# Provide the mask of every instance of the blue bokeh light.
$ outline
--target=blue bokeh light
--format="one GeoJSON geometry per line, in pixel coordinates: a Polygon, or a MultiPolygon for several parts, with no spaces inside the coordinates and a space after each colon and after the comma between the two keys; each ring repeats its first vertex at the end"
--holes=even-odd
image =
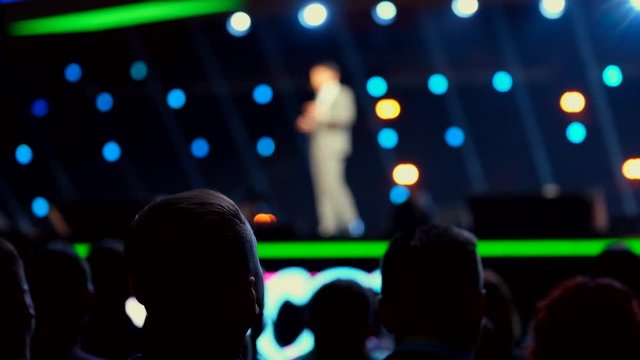
{"type": "Polygon", "coordinates": [[[210,151],[210,147],[209,143],[206,139],[202,137],[197,137],[199,138],[195,138],[191,143],[191,147],[190,145],[192,155],[196,158],[201,159],[207,157],[210,151]]]}
{"type": "Polygon", "coordinates": [[[21,144],[16,148],[15,153],[15,157],[17,162],[21,165],[27,165],[31,163],[33,158],[33,153],[31,147],[26,144],[21,144]]]}
{"type": "Polygon", "coordinates": [[[118,161],[120,158],[122,153],[120,145],[117,142],[113,141],[108,141],[103,145],[102,152],[103,158],[108,162],[112,163],[118,161]]]}
{"type": "Polygon", "coordinates": [[[258,153],[261,157],[269,157],[273,155],[275,151],[275,143],[273,139],[271,137],[267,136],[262,136],[257,142],[256,149],[258,153]]]}
{"type": "Polygon", "coordinates": [[[168,106],[173,109],[177,110],[183,108],[186,102],[186,94],[182,89],[178,88],[174,88],[168,92],[166,99],[168,106]]]}
{"type": "Polygon", "coordinates": [[[568,141],[574,144],[579,144],[583,142],[586,138],[587,134],[587,130],[583,123],[577,122],[571,122],[567,127],[565,132],[566,138],[567,136],[568,141]]]}
{"type": "Polygon", "coordinates": [[[100,92],[96,97],[96,108],[101,112],[107,112],[111,110],[113,108],[114,102],[113,98],[111,94],[107,92],[100,92]]]}
{"type": "Polygon", "coordinates": [[[43,117],[47,115],[49,111],[49,107],[48,102],[44,99],[37,99],[32,103],[31,108],[31,112],[34,117],[38,117],[39,118],[43,117]]]}
{"type": "Polygon", "coordinates": [[[383,77],[379,76],[373,76],[367,80],[366,88],[369,95],[375,98],[379,98],[385,95],[388,90],[388,86],[386,81],[383,77]]]}
{"type": "Polygon", "coordinates": [[[147,76],[148,72],[148,70],[147,66],[145,62],[140,60],[138,61],[133,62],[130,68],[130,75],[132,79],[136,81],[140,81],[144,80],[147,76]]]}
{"type": "Polygon", "coordinates": [[[390,1],[382,1],[373,7],[371,12],[373,20],[379,25],[384,26],[392,24],[395,20],[397,13],[397,9],[395,5],[390,1]]]}
{"type": "Polygon", "coordinates": [[[383,128],[378,131],[377,140],[380,146],[385,149],[392,149],[396,147],[398,143],[399,139],[397,131],[392,128],[383,128]]]}
{"type": "Polygon", "coordinates": [[[39,218],[42,218],[47,217],[50,211],[50,205],[49,201],[45,198],[40,196],[35,198],[34,198],[31,203],[31,209],[34,215],[39,218]]]}
{"type": "Polygon", "coordinates": [[[405,186],[400,185],[396,185],[391,188],[389,195],[389,199],[391,203],[395,205],[399,205],[405,202],[410,198],[411,192],[409,188],[405,186]]]}
{"type": "Polygon", "coordinates": [[[457,126],[451,126],[446,130],[444,138],[448,146],[455,148],[459,148],[464,144],[466,136],[463,129],[457,126]]]}
{"type": "Polygon", "coordinates": [[[316,28],[322,25],[327,21],[329,14],[327,7],[321,3],[317,2],[312,3],[308,4],[299,10],[298,15],[298,20],[302,26],[309,29],[316,28]]]}
{"type": "Polygon", "coordinates": [[[273,91],[271,87],[267,84],[259,84],[254,88],[252,96],[254,100],[257,104],[264,105],[270,103],[273,97],[273,91]]]}
{"type": "Polygon", "coordinates": [[[603,71],[602,77],[604,84],[610,87],[617,87],[622,83],[623,79],[623,75],[621,70],[619,66],[615,65],[607,65],[603,71]]]}
{"type": "Polygon", "coordinates": [[[76,83],[80,81],[82,77],[82,69],[79,64],[75,63],[71,63],[66,66],[64,72],[66,80],[70,83],[76,83]]]}
{"type": "Polygon", "coordinates": [[[560,18],[564,13],[566,8],[566,4],[565,0],[539,0],[539,9],[542,15],[548,19],[552,20],[560,18]]]}
{"type": "Polygon", "coordinates": [[[495,90],[499,92],[506,92],[510,91],[513,85],[513,79],[509,72],[503,71],[497,71],[493,76],[492,80],[492,84],[495,90]]]}
{"type": "Polygon", "coordinates": [[[449,85],[448,80],[446,76],[440,73],[435,73],[430,76],[428,80],[428,87],[431,92],[435,95],[442,95],[446,93],[448,89],[449,85]]]}

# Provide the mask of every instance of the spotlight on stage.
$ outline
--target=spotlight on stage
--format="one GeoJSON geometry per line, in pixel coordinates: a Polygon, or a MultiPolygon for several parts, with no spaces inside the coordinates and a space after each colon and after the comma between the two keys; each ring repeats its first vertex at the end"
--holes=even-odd
{"type": "Polygon", "coordinates": [[[560,18],[565,12],[566,4],[565,0],[539,0],[539,9],[542,15],[548,19],[552,19],[551,20],[560,18]]]}
{"type": "Polygon", "coordinates": [[[372,17],[374,21],[379,25],[384,26],[392,24],[395,20],[397,13],[397,8],[392,2],[388,1],[382,1],[372,8],[372,17]]]}
{"type": "Polygon", "coordinates": [[[472,16],[478,11],[479,5],[477,0],[452,0],[451,7],[455,15],[462,18],[468,18],[472,16]]]}
{"type": "Polygon", "coordinates": [[[232,36],[239,37],[245,36],[250,30],[252,22],[251,17],[247,13],[239,11],[232,14],[228,19],[226,25],[227,30],[232,36]]]}
{"type": "Polygon", "coordinates": [[[298,13],[298,19],[302,26],[306,28],[315,28],[320,26],[325,23],[328,17],[328,10],[324,5],[320,3],[314,2],[303,7],[298,13]]]}

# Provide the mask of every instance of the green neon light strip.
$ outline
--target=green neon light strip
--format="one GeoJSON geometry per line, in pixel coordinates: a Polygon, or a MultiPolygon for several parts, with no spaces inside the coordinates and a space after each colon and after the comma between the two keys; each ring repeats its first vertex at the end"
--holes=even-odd
{"type": "MultiPolygon", "coordinates": [[[[598,255],[609,245],[615,242],[624,242],[636,253],[640,255],[640,238],[624,239],[609,238],[607,239],[565,239],[533,240],[529,239],[515,240],[480,240],[478,246],[479,255],[484,258],[565,257],[592,257],[598,255]]],[[[261,242],[258,246],[260,260],[288,260],[311,259],[380,259],[387,248],[388,242],[379,240],[365,241],[338,240],[334,241],[275,242],[261,242]]]]}
{"type": "Polygon", "coordinates": [[[10,24],[10,34],[14,36],[26,36],[75,33],[92,32],[122,28],[160,22],[213,14],[231,11],[239,9],[244,5],[244,0],[170,0],[165,1],[148,1],[63,14],[40,18],[16,21],[10,24]]]}

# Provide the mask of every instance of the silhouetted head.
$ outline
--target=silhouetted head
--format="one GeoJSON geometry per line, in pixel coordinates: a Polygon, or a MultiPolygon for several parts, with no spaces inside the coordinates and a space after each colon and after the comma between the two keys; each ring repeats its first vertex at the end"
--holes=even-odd
{"type": "Polygon", "coordinates": [[[29,344],[33,328],[34,312],[22,262],[14,247],[7,241],[0,238],[0,359],[9,359],[13,360],[29,358],[29,344]]]}
{"type": "Polygon", "coordinates": [[[640,358],[640,311],[637,301],[631,292],[618,282],[608,279],[595,279],[580,277],[565,281],[552,290],[549,296],[539,303],[533,326],[533,345],[530,351],[530,359],[537,360],[592,359],[605,359],[616,360],[640,358]]]}
{"type": "Polygon", "coordinates": [[[316,63],[310,70],[309,75],[310,84],[312,89],[317,94],[325,84],[329,82],[335,82],[340,81],[341,74],[339,66],[335,63],[330,61],[316,63]]]}
{"type": "Polygon", "coordinates": [[[348,354],[354,359],[359,355],[363,356],[365,352],[365,344],[368,336],[371,316],[372,300],[367,290],[354,281],[342,280],[336,280],[325,285],[318,290],[309,303],[308,314],[308,326],[314,334],[316,342],[315,346],[316,358],[320,359],[334,359],[348,354]]]}
{"type": "Polygon", "coordinates": [[[613,244],[600,254],[595,260],[594,276],[610,278],[620,282],[631,290],[640,299],[640,258],[624,244],[613,244]]]}
{"type": "Polygon", "coordinates": [[[104,302],[116,304],[124,310],[122,305],[130,295],[129,286],[129,281],[124,258],[124,244],[121,240],[113,239],[105,239],[96,243],[93,247],[87,259],[91,270],[92,280],[95,292],[97,302],[104,303],[104,302]]]}
{"type": "Polygon", "coordinates": [[[471,233],[452,226],[429,225],[410,232],[401,233],[392,240],[382,262],[382,292],[379,304],[379,312],[384,326],[396,336],[397,341],[401,343],[407,339],[421,339],[452,346],[469,351],[476,345],[480,331],[483,314],[483,283],[481,269],[481,263],[476,250],[476,239],[471,233]]]}
{"type": "Polygon", "coordinates": [[[86,265],[68,244],[60,242],[53,242],[32,256],[27,264],[27,274],[36,313],[36,328],[34,336],[34,357],[36,352],[47,352],[53,347],[58,351],[64,351],[77,346],[85,318],[89,309],[92,291],[88,270],[86,265]]]}
{"type": "Polygon", "coordinates": [[[485,299],[485,323],[476,354],[476,360],[505,360],[513,358],[516,342],[520,335],[521,327],[519,317],[509,289],[503,279],[496,273],[491,270],[484,270],[484,277],[485,299]]]}
{"type": "Polygon", "coordinates": [[[133,224],[133,237],[127,242],[125,252],[130,269],[134,294],[146,308],[148,316],[145,325],[146,337],[167,339],[146,344],[145,356],[165,346],[167,351],[182,350],[181,356],[186,356],[191,351],[195,354],[201,354],[204,348],[222,358],[239,354],[242,342],[249,328],[261,320],[263,288],[262,272],[257,256],[255,237],[249,225],[234,202],[218,192],[207,190],[194,190],[165,197],[147,206],[137,217],[133,224]]]}

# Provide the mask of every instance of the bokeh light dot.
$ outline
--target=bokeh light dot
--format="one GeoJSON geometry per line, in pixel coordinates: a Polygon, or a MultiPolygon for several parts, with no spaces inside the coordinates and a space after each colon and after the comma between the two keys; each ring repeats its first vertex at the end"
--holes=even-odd
{"type": "Polygon", "coordinates": [[[33,199],[31,205],[31,209],[34,215],[39,218],[42,218],[47,217],[50,211],[50,205],[49,201],[45,198],[40,196],[33,199]]]}
{"type": "Polygon", "coordinates": [[[303,7],[298,13],[298,20],[304,27],[309,28],[315,28],[320,26],[325,23],[328,17],[328,10],[322,3],[314,2],[303,7]]]}
{"type": "Polygon", "coordinates": [[[392,177],[396,184],[401,185],[407,186],[414,185],[418,180],[420,175],[418,168],[413,164],[407,163],[403,163],[397,165],[393,170],[392,177]]]}
{"type": "Polygon", "coordinates": [[[455,15],[462,18],[467,18],[473,16],[477,11],[479,7],[478,0],[452,0],[451,7],[455,15]]]}
{"type": "Polygon", "coordinates": [[[15,155],[16,161],[21,165],[27,165],[31,163],[33,158],[33,154],[32,150],[30,146],[26,144],[21,144],[16,148],[15,155]]]}
{"type": "Polygon", "coordinates": [[[586,100],[584,96],[581,92],[577,91],[567,91],[561,96],[560,101],[560,106],[562,110],[568,113],[577,113],[582,112],[586,105],[586,100]]]}
{"type": "Polygon", "coordinates": [[[104,160],[111,163],[116,162],[120,159],[122,152],[120,145],[114,141],[109,141],[104,144],[102,149],[102,153],[104,160]]]}
{"type": "Polygon", "coordinates": [[[228,18],[226,26],[228,32],[233,36],[237,37],[241,37],[247,34],[250,30],[252,23],[251,17],[245,12],[240,11],[234,13],[228,18]]]}
{"type": "Polygon", "coordinates": [[[79,64],[75,63],[70,63],[72,64],[68,64],[65,68],[64,73],[66,80],[70,83],[76,83],[80,81],[82,77],[82,69],[79,64]]]}
{"type": "Polygon", "coordinates": [[[405,202],[410,198],[411,192],[409,188],[405,186],[401,185],[396,185],[391,188],[389,195],[389,199],[391,203],[395,205],[399,205],[405,202]]]}
{"type": "Polygon", "coordinates": [[[107,92],[103,92],[99,94],[98,94],[96,98],[96,108],[101,112],[107,112],[111,110],[114,104],[113,98],[111,94],[107,92]]]}
{"type": "Polygon", "coordinates": [[[143,61],[136,61],[134,62],[133,62],[130,68],[130,75],[132,79],[136,81],[140,81],[144,80],[147,76],[148,72],[147,64],[143,61]]]}
{"type": "Polygon", "coordinates": [[[273,89],[267,84],[258,84],[254,89],[252,95],[255,102],[260,105],[265,105],[271,102],[273,98],[273,89]]]}
{"type": "Polygon", "coordinates": [[[622,83],[623,79],[623,75],[621,70],[619,66],[615,65],[608,65],[603,69],[602,77],[604,84],[610,87],[617,87],[622,83]]]}
{"type": "Polygon", "coordinates": [[[445,132],[444,138],[447,145],[454,148],[459,148],[464,144],[466,137],[465,133],[463,129],[457,126],[450,126],[445,132]]]}
{"type": "Polygon", "coordinates": [[[37,99],[32,103],[31,108],[31,112],[34,117],[38,117],[39,118],[43,117],[47,115],[49,111],[49,106],[48,102],[44,99],[37,99]]]}
{"type": "Polygon", "coordinates": [[[261,157],[269,157],[273,155],[276,147],[275,142],[271,137],[267,136],[263,136],[258,140],[256,145],[256,149],[258,153],[261,157]]]}
{"type": "Polygon", "coordinates": [[[566,6],[565,0],[539,0],[539,10],[543,16],[547,18],[552,20],[560,18],[564,14],[566,6]]]}
{"type": "Polygon", "coordinates": [[[193,156],[198,159],[202,159],[208,156],[210,151],[210,147],[209,143],[205,138],[201,137],[196,137],[191,143],[190,149],[193,156]]]}
{"type": "Polygon", "coordinates": [[[503,71],[497,71],[493,76],[492,80],[492,84],[495,90],[502,93],[510,91],[513,85],[513,79],[509,72],[503,71]]]}
{"type": "Polygon", "coordinates": [[[578,144],[583,143],[587,135],[587,130],[583,123],[577,122],[571,122],[567,127],[565,132],[566,138],[567,136],[568,141],[574,144],[578,144]]]}
{"type": "Polygon", "coordinates": [[[388,85],[386,81],[383,77],[379,76],[374,76],[369,78],[366,85],[367,91],[371,97],[379,98],[383,96],[387,93],[388,89],[388,85]]]}
{"type": "Polygon", "coordinates": [[[401,111],[401,107],[398,101],[394,99],[388,98],[386,99],[382,99],[377,102],[375,106],[375,110],[376,114],[380,119],[385,120],[391,120],[395,119],[399,116],[401,111]]]}
{"type": "Polygon", "coordinates": [[[380,146],[384,149],[392,149],[396,147],[398,143],[399,139],[398,134],[393,128],[383,128],[378,131],[377,139],[380,146]]]}
{"type": "Polygon", "coordinates": [[[372,17],[374,21],[379,25],[384,26],[389,25],[394,22],[397,14],[397,9],[394,3],[390,1],[381,1],[372,8],[372,17]]]}
{"type": "Polygon", "coordinates": [[[623,164],[622,168],[622,172],[624,177],[630,180],[640,180],[640,158],[631,158],[626,160],[623,164]]]}
{"type": "Polygon", "coordinates": [[[177,110],[183,108],[186,102],[186,96],[185,92],[181,89],[177,88],[174,88],[167,93],[167,97],[166,100],[169,107],[177,110]]]}
{"type": "Polygon", "coordinates": [[[442,95],[446,93],[448,89],[449,85],[448,80],[446,76],[440,73],[436,73],[431,75],[428,79],[427,85],[430,92],[436,95],[442,95]]]}

